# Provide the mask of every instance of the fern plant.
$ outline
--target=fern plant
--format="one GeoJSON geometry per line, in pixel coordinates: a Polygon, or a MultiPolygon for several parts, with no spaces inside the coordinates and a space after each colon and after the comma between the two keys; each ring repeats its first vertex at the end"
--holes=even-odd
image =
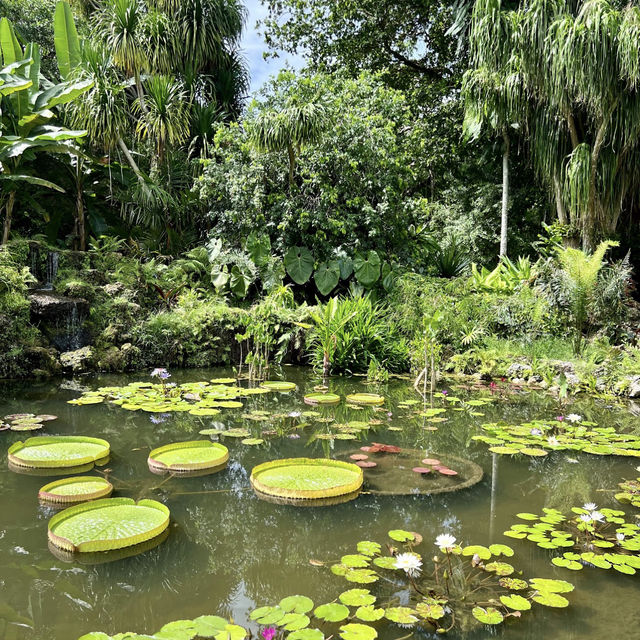
{"type": "Polygon", "coordinates": [[[584,328],[587,322],[589,305],[595,293],[599,274],[604,265],[604,257],[609,248],[618,246],[618,242],[610,241],[601,242],[592,255],[579,249],[569,247],[556,249],[556,253],[558,261],[562,269],[569,296],[569,300],[574,326],[574,353],[579,356],[582,350],[584,328]]]}

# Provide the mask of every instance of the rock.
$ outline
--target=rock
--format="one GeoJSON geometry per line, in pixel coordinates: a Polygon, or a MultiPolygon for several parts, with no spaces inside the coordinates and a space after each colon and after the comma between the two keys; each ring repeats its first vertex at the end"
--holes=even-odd
{"type": "Polygon", "coordinates": [[[38,321],[43,320],[47,321],[51,320],[55,321],[71,315],[74,309],[78,315],[86,315],[89,310],[89,305],[86,300],[79,298],[71,298],[62,296],[51,291],[37,291],[28,295],[31,306],[31,312],[32,320],[38,321]]]}
{"type": "Polygon", "coordinates": [[[26,347],[23,355],[26,363],[28,363],[28,368],[34,376],[41,377],[47,377],[59,373],[61,369],[57,356],[57,352],[55,349],[36,346],[26,347]]]}
{"type": "Polygon", "coordinates": [[[532,374],[532,369],[530,365],[515,362],[510,365],[507,370],[505,374],[507,378],[514,379],[522,379],[528,377],[532,374]]]}
{"type": "Polygon", "coordinates": [[[112,297],[117,296],[121,294],[125,291],[125,284],[118,282],[115,283],[107,284],[102,287],[106,294],[112,297]]]}
{"type": "Polygon", "coordinates": [[[552,368],[556,373],[573,374],[575,373],[575,367],[573,363],[569,361],[550,361],[549,363],[552,368]]]}
{"type": "Polygon", "coordinates": [[[91,367],[94,356],[94,352],[93,348],[89,346],[86,346],[73,351],[68,351],[60,354],[60,362],[65,370],[75,373],[87,372],[91,367]]]}
{"type": "Polygon", "coordinates": [[[528,379],[528,384],[537,384],[539,383],[543,380],[541,376],[537,374],[532,374],[528,379]]]}
{"type": "Polygon", "coordinates": [[[633,376],[628,376],[625,380],[629,382],[626,390],[626,395],[631,398],[635,398],[640,397],[640,375],[633,376]]]}

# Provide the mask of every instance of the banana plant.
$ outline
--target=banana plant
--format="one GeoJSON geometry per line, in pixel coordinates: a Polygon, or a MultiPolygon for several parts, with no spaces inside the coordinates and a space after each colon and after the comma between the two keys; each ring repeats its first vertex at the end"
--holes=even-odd
{"type": "Polygon", "coordinates": [[[37,175],[28,165],[38,152],[77,155],[81,153],[76,143],[87,134],[82,130],[71,130],[56,124],[55,108],[75,100],[92,86],[92,81],[88,79],[77,80],[70,78],[56,84],[40,75],[40,50],[38,44],[30,43],[23,49],[17,39],[12,25],[6,17],[0,20],[0,51],[3,65],[0,71],[0,178],[4,183],[2,204],[5,211],[2,240],[2,244],[6,243],[9,237],[17,191],[21,183],[27,183],[63,192],[60,186],[37,175]]]}

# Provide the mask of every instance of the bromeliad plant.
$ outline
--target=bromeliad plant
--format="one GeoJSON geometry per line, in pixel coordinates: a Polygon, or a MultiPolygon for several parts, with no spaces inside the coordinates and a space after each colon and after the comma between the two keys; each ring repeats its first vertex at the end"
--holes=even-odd
{"type": "Polygon", "coordinates": [[[640,437],[632,434],[618,433],[614,427],[599,427],[596,423],[582,420],[582,417],[576,414],[571,414],[546,421],[536,420],[519,425],[507,425],[499,423],[482,424],[482,429],[488,435],[477,435],[472,438],[490,445],[489,450],[494,453],[512,455],[520,453],[529,456],[538,457],[547,456],[549,451],[573,450],[598,455],[615,455],[640,457],[640,437]]]}
{"type": "Polygon", "coordinates": [[[582,570],[586,565],[604,569],[613,569],[621,573],[632,575],[640,568],[640,526],[624,521],[624,511],[603,508],[598,510],[596,503],[586,503],[581,507],[572,507],[573,515],[568,517],[555,509],[543,508],[544,516],[530,513],[520,513],[516,515],[528,524],[514,524],[504,535],[517,539],[526,539],[536,543],[539,547],[552,550],[569,549],[561,555],[552,559],[552,563],[556,566],[572,570],[582,570]]]}
{"type": "Polygon", "coordinates": [[[331,565],[331,571],[351,583],[366,585],[377,583],[383,586],[377,596],[364,588],[353,588],[339,594],[335,601],[315,607],[310,599],[297,596],[295,600],[285,599],[276,607],[261,607],[250,614],[252,619],[268,627],[275,626],[277,634],[284,636],[286,631],[291,631],[287,638],[293,640],[324,640],[325,634],[334,634],[335,630],[326,626],[338,625],[337,634],[344,640],[373,640],[379,634],[372,624],[383,619],[403,626],[420,627],[442,633],[455,629],[466,631],[481,624],[498,625],[508,618],[518,618],[532,607],[533,603],[560,608],[568,606],[569,602],[561,593],[571,592],[574,586],[564,581],[539,578],[526,579],[511,577],[517,569],[500,558],[514,556],[513,549],[503,544],[460,546],[452,535],[444,534],[437,537],[434,543],[440,552],[428,562],[415,550],[423,541],[419,534],[398,529],[388,532],[392,542],[384,548],[379,542],[359,541],[355,553],[343,555],[338,563],[331,565]],[[400,590],[410,592],[410,602],[403,607],[396,597],[400,590]]]}

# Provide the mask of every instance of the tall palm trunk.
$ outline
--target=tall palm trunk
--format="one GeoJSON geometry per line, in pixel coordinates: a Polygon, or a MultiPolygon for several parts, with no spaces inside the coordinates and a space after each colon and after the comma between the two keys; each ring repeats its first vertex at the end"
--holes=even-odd
{"type": "Polygon", "coordinates": [[[296,160],[296,155],[293,147],[290,143],[287,148],[289,159],[289,189],[293,188],[294,182],[294,176],[296,160]]]}
{"type": "Polygon", "coordinates": [[[502,175],[503,179],[502,184],[502,202],[501,221],[500,244],[499,257],[507,256],[507,241],[508,219],[509,176],[509,164],[510,142],[507,132],[503,130],[503,152],[502,175]]]}
{"type": "Polygon", "coordinates": [[[5,207],[5,218],[3,227],[3,231],[2,244],[6,244],[8,241],[11,227],[12,219],[12,214],[15,202],[15,191],[11,191],[9,194],[6,206],[5,207]]]}

